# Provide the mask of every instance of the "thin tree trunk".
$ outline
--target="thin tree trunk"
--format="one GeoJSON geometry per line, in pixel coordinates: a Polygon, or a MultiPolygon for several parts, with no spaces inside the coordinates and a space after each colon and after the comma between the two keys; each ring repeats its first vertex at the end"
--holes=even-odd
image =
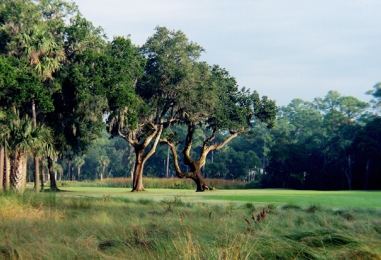
{"type": "Polygon", "coordinates": [[[10,183],[11,167],[11,161],[9,155],[8,156],[6,149],[5,151],[5,190],[8,191],[10,190],[10,183]]]}
{"type": "Polygon", "coordinates": [[[169,157],[170,149],[169,145],[167,151],[166,166],[166,178],[168,178],[169,170],[169,157]]]}
{"type": "Polygon", "coordinates": [[[39,192],[40,190],[40,184],[41,186],[40,182],[39,167],[40,167],[39,163],[39,159],[36,155],[34,158],[34,188],[36,192],[39,192]]]}
{"type": "Polygon", "coordinates": [[[0,146],[0,192],[2,192],[4,188],[4,162],[5,150],[4,146],[0,146]]]}
{"type": "Polygon", "coordinates": [[[366,165],[366,173],[365,177],[364,188],[362,189],[367,190],[368,190],[369,183],[369,179],[370,163],[370,159],[368,159],[366,165]]]}
{"type": "Polygon", "coordinates": [[[78,181],[80,181],[80,175],[81,167],[79,167],[77,168],[78,172],[78,181]]]}
{"type": "Polygon", "coordinates": [[[26,189],[27,179],[27,161],[28,157],[24,154],[23,167],[22,172],[23,170],[23,191],[27,190],[26,189]]]}
{"type": "MultiPolygon", "coordinates": [[[[35,155],[34,158],[34,188],[36,192],[39,192],[40,190],[40,183],[39,160],[38,156],[35,155]]],[[[37,126],[36,109],[35,105],[35,101],[36,100],[32,99],[32,109],[33,123],[33,127],[36,128],[37,126]]]]}
{"type": "Polygon", "coordinates": [[[48,157],[48,168],[50,179],[50,190],[54,191],[58,191],[59,190],[56,183],[56,176],[55,176],[56,174],[53,169],[53,161],[51,157],[48,157]]]}
{"type": "Polygon", "coordinates": [[[44,165],[45,167],[44,162],[44,158],[41,158],[41,173],[40,177],[41,175],[40,181],[41,179],[41,190],[39,191],[43,192],[45,187],[45,172],[44,165]]]}
{"type": "Polygon", "coordinates": [[[352,164],[351,157],[349,154],[348,159],[348,173],[347,177],[348,183],[348,189],[351,190],[352,190],[352,164]]]}
{"type": "Polygon", "coordinates": [[[68,179],[70,182],[71,178],[71,160],[68,160],[68,179]]]}

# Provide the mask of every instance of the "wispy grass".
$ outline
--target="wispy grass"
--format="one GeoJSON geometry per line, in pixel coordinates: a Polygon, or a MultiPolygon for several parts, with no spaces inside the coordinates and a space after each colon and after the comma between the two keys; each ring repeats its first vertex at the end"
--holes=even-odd
{"type": "Polygon", "coordinates": [[[381,259],[381,209],[355,208],[330,208],[323,205],[312,205],[304,207],[277,207],[273,205],[265,206],[252,203],[242,204],[231,203],[218,205],[195,203],[189,203],[180,196],[164,199],[160,202],[111,196],[107,201],[103,198],[63,197],[56,198],[51,195],[28,193],[24,196],[14,195],[0,195],[0,259],[191,259],[381,259]],[[258,220],[256,216],[262,213],[266,215],[258,220]]]}

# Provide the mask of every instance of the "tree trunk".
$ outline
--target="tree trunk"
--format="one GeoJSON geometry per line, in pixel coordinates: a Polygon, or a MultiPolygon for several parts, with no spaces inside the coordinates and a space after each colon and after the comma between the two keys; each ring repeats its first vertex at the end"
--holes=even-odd
{"type": "Polygon", "coordinates": [[[143,178],[143,172],[144,166],[143,153],[144,149],[136,151],[135,150],[136,156],[134,171],[133,178],[133,183],[132,192],[145,191],[142,180],[143,178]]]}
{"type": "Polygon", "coordinates": [[[24,154],[23,167],[22,172],[23,170],[23,178],[24,176],[23,183],[23,191],[27,190],[26,189],[27,179],[27,159],[28,159],[27,155],[24,154]]]}
{"type": "Polygon", "coordinates": [[[48,168],[50,179],[50,190],[55,191],[59,191],[59,190],[56,183],[56,178],[55,173],[53,169],[53,161],[51,157],[48,157],[48,168]]]}
{"type": "Polygon", "coordinates": [[[4,146],[0,146],[0,192],[2,192],[4,188],[4,159],[5,153],[4,153],[5,151],[4,146]]]}
{"type": "Polygon", "coordinates": [[[201,173],[201,169],[198,169],[192,173],[192,175],[191,179],[196,183],[197,187],[196,193],[197,192],[202,192],[206,190],[211,190],[211,189],[207,184],[204,178],[201,173]]]}
{"type": "Polygon", "coordinates": [[[352,163],[351,156],[348,156],[348,173],[347,177],[348,183],[348,189],[351,190],[352,190],[352,163]]]}
{"type": "Polygon", "coordinates": [[[40,183],[39,166],[40,168],[39,163],[39,159],[36,155],[34,158],[34,188],[36,192],[39,192],[41,187],[40,186],[41,184],[40,183]]]}
{"type": "Polygon", "coordinates": [[[10,183],[11,167],[11,161],[9,155],[8,156],[7,151],[5,151],[5,190],[8,191],[10,190],[10,183]]]}
{"type": "Polygon", "coordinates": [[[78,172],[78,181],[80,181],[80,173],[81,167],[79,167],[77,168],[78,172]]]}
{"type": "MultiPolygon", "coordinates": [[[[143,143],[139,144],[136,143],[133,145],[135,153],[135,159],[136,157],[135,163],[133,179],[133,185],[132,192],[146,191],[145,190],[143,184],[143,172],[144,166],[146,162],[152,155],[155,151],[161,135],[163,128],[162,124],[161,125],[147,137],[143,143]],[[144,150],[147,148],[151,141],[155,136],[155,139],[149,151],[144,155],[144,150]]],[[[134,142],[130,142],[131,145],[134,142]]]]}
{"type": "Polygon", "coordinates": [[[167,151],[166,166],[166,178],[168,178],[169,172],[169,158],[170,148],[168,145],[167,151]]]}
{"type": "Polygon", "coordinates": [[[19,193],[23,193],[24,191],[24,183],[25,175],[26,175],[24,171],[25,169],[25,165],[24,160],[25,162],[25,156],[24,154],[16,153],[13,162],[10,179],[11,181],[11,185],[14,190],[19,193]]]}
{"type": "Polygon", "coordinates": [[[67,178],[70,182],[71,178],[71,160],[68,160],[68,175],[67,173],[68,176],[67,178]]]}
{"type": "Polygon", "coordinates": [[[369,179],[370,163],[370,159],[368,159],[366,165],[366,173],[365,177],[364,188],[362,189],[367,190],[368,190],[369,183],[369,179]]]}
{"type": "MultiPolygon", "coordinates": [[[[36,192],[39,192],[40,190],[40,180],[39,163],[39,159],[35,154],[34,159],[34,167],[35,165],[34,172],[34,188],[36,192]]],[[[32,99],[32,109],[33,123],[33,127],[36,128],[37,126],[36,109],[35,105],[35,101],[36,100],[32,99]]]]}
{"type": "Polygon", "coordinates": [[[45,175],[44,162],[44,158],[41,158],[41,172],[40,170],[41,174],[40,176],[41,184],[40,191],[43,192],[45,187],[44,188],[45,182],[45,175]]]}

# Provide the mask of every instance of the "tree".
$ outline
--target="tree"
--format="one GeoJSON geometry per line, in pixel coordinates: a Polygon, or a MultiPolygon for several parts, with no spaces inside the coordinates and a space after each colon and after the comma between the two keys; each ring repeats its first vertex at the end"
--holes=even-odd
{"type": "Polygon", "coordinates": [[[57,180],[62,180],[63,169],[61,165],[57,163],[54,163],[53,166],[53,170],[55,177],[54,179],[57,180]],[[59,173],[59,177],[58,175],[59,173]]]}
{"type": "MultiPolygon", "coordinates": [[[[67,157],[70,164],[73,158],[85,153],[89,145],[99,138],[105,127],[103,119],[106,103],[104,95],[102,91],[105,65],[102,59],[106,43],[102,29],[94,27],[91,23],[81,16],[77,15],[70,20],[69,24],[65,27],[63,45],[66,54],[66,58],[62,64],[61,69],[54,74],[56,84],[60,85],[60,91],[56,92],[52,95],[54,110],[45,114],[44,123],[53,129],[55,142],[54,147],[60,158],[67,157]]],[[[54,158],[50,158],[51,164],[53,164],[54,158]]]]}
{"type": "Polygon", "coordinates": [[[81,167],[85,164],[85,162],[83,158],[81,157],[76,157],[74,161],[74,163],[77,168],[78,181],[79,180],[80,180],[81,167]]]}
{"type": "Polygon", "coordinates": [[[140,48],[140,52],[146,58],[146,62],[138,54],[131,44],[129,48],[120,49],[123,45],[118,44],[112,45],[111,52],[114,61],[123,54],[125,58],[121,60],[128,63],[119,69],[115,70],[118,74],[112,77],[117,80],[127,76],[129,78],[121,80],[124,84],[112,84],[116,86],[125,87],[126,91],[119,91],[116,95],[132,93],[126,98],[109,97],[110,115],[108,119],[108,130],[113,136],[118,135],[129,142],[134,147],[135,155],[135,161],[132,191],[144,191],[142,179],[144,167],[148,159],[154,154],[162,132],[171,122],[175,121],[181,112],[181,108],[176,97],[185,89],[186,83],[190,81],[191,68],[203,50],[200,46],[189,41],[182,31],[171,31],[164,27],[156,27],[156,33],[140,48]],[[132,91],[134,86],[137,96],[133,96],[132,91]],[[143,75],[139,69],[140,67],[145,69],[143,75]],[[128,52],[120,50],[131,50],[128,52]],[[134,69],[129,67],[133,65],[134,69]]]}
{"type": "Polygon", "coordinates": [[[41,126],[34,128],[33,123],[30,119],[24,118],[20,120],[18,119],[13,120],[8,127],[8,134],[7,145],[9,148],[10,155],[13,161],[12,165],[11,176],[11,184],[14,190],[21,193],[25,190],[26,180],[26,156],[34,152],[38,149],[42,147],[46,144],[52,142],[50,130],[46,128],[41,126]]]}
{"type": "MultiPolygon", "coordinates": [[[[363,187],[364,191],[369,189],[372,177],[371,176],[371,168],[377,168],[376,165],[380,162],[381,158],[381,117],[376,117],[370,122],[360,131],[358,133],[352,145],[352,151],[355,156],[358,155],[356,158],[359,160],[362,158],[360,156],[364,157],[365,165],[365,172],[363,182],[364,183],[363,187]]],[[[377,172],[379,181],[381,179],[379,175],[380,169],[379,167],[377,172]]],[[[380,188],[380,186],[375,183],[371,186],[380,188]]]]}
{"type": "Polygon", "coordinates": [[[110,161],[110,159],[106,156],[101,156],[98,158],[98,162],[101,168],[100,179],[103,180],[106,167],[109,165],[110,161]]]}
{"type": "Polygon", "coordinates": [[[375,98],[370,101],[372,107],[375,111],[375,113],[378,117],[381,109],[381,82],[378,83],[374,85],[372,90],[367,91],[365,94],[370,95],[371,95],[375,98]]]}
{"type": "MultiPolygon", "coordinates": [[[[59,69],[61,64],[66,59],[63,44],[63,39],[65,19],[70,15],[77,11],[74,4],[59,0],[49,0],[36,2],[32,1],[7,1],[1,10],[0,15],[2,23],[1,34],[6,37],[1,48],[3,53],[18,59],[18,63],[24,66],[23,70],[31,74],[35,73],[39,82],[21,76],[17,83],[22,86],[18,88],[25,94],[16,96],[22,97],[21,105],[23,105],[22,110],[18,107],[23,116],[27,115],[31,115],[33,119],[33,125],[37,128],[37,123],[42,124],[43,116],[38,117],[38,113],[44,112],[45,113],[53,110],[52,94],[59,90],[53,80],[53,73],[59,69]],[[24,108],[26,104],[29,104],[30,110],[24,108]],[[22,79],[24,83],[20,84],[22,79]]],[[[39,192],[39,159],[35,155],[35,190],[39,192]]]]}
{"type": "Polygon", "coordinates": [[[209,152],[218,150],[222,148],[234,138],[241,134],[251,126],[254,120],[266,123],[271,128],[274,124],[276,112],[275,102],[267,99],[267,96],[260,99],[257,92],[251,93],[245,89],[239,90],[235,80],[227,71],[216,66],[209,68],[205,64],[202,63],[194,65],[194,70],[192,79],[188,83],[183,93],[178,98],[182,113],[178,122],[187,126],[187,133],[182,151],[184,164],[191,169],[187,172],[182,171],[179,165],[179,160],[176,147],[176,132],[170,131],[162,141],[170,146],[174,159],[174,164],[177,176],[180,178],[190,178],[196,183],[198,192],[210,189],[201,173],[201,168],[205,165],[207,156],[209,152]],[[209,134],[204,140],[202,144],[198,159],[194,159],[191,153],[194,136],[197,126],[203,127],[209,130],[209,134]],[[224,133],[224,139],[220,142],[214,142],[218,132],[224,133]]]}

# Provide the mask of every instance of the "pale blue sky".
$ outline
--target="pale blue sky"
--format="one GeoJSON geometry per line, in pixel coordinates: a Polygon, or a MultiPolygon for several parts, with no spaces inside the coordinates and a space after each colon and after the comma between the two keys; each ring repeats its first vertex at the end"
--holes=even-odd
{"type": "Polygon", "coordinates": [[[301,98],[310,102],[316,97],[324,97],[329,90],[337,90],[343,95],[354,96],[364,101],[369,101],[370,97],[363,94],[381,80],[381,0],[264,0],[260,1],[252,0],[139,0],[76,0],[83,15],[95,25],[103,27],[108,37],[131,35],[132,42],[141,46],[152,33],[157,25],[173,30],[181,30],[193,41],[204,47],[206,51],[200,60],[205,60],[210,64],[217,64],[225,68],[236,78],[239,85],[258,90],[259,93],[277,101],[277,105],[286,105],[294,98],[301,98]]]}

